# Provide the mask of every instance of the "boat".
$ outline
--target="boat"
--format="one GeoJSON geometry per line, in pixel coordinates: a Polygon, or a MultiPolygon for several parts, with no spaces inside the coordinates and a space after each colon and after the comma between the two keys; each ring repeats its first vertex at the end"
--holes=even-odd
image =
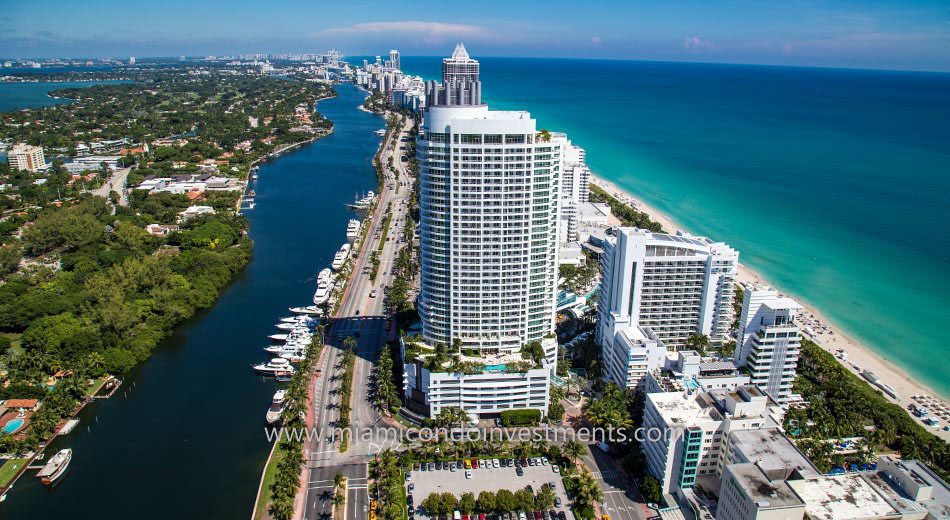
{"type": "Polygon", "coordinates": [[[348,258],[351,249],[351,245],[349,243],[345,243],[335,255],[332,264],[331,262],[331,267],[334,271],[338,271],[344,265],[348,258]]]}
{"type": "Polygon", "coordinates": [[[332,272],[329,268],[325,268],[318,274],[317,281],[317,288],[314,294],[313,301],[314,305],[323,305],[328,301],[333,288],[333,276],[332,272]]]}
{"type": "Polygon", "coordinates": [[[306,357],[303,352],[288,352],[279,355],[279,358],[288,360],[292,363],[297,363],[303,361],[306,357]]]}
{"type": "Polygon", "coordinates": [[[288,339],[289,335],[290,334],[284,334],[280,333],[282,334],[273,334],[268,336],[269,339],[276,341],[284,341],[288,339]]]}
{"type": "Polygon", "coordinates": [[[250,197],[251,198],[256,197],[256,191],[253,189],[251,189],[248,193],[248,197],[250,197]]]}
{"type": "Polygon", "coordinates": [[[368,191],[366,195],[361,198],[355,197],[353,203],[347,204],[348,207],[354,210],[366,210],[370,208],[375,199],[375,193],[372,191],[368,191]]]}
{"type": "Polygon", "coordinates": [[[291,331],[300,329],[301,330],[307,330],[309,331],[313,326],[305,322],[282,322],[275,325],[278,329],[291,331]]]}
{"type": "Polygon", "coordinates": [[[352,219],[348,221],[346,236],[348,241],[352,243],[358,238],[361,225],[360,220],[352,219]]]}
{"type": "Polygon", "coordinates": [[[385,136],[387,130],[384,128],[383,128],[375,131],[375,134],[380,137],[385,136]]]}
{"type": "Polygon", "coordinates": [[[276,392],[272,398],[272,402],[266,414],[265,419],[268,424],[273,424],[279,421],[285,405],[284,401],[286,393],[286,390],[281,389],[276,392]]]}
{"type": "Polygon", "coordinates": [[[293,307],[289,308],[290,311],[296,314],[317,315],[323,315],[323,309],[316,305],[309,305],[311,306],[293,307]]]}
{"type": "Polygon", "coordinates": [[[283,373],[288,373],[292,375],[295,369],[291,364],[289,360],[278,357],[272,359],[265,363],[260,363],[256,365],[252,365],[252,368],[259,373],[266,375],[279,375],[283,373]]]}
{"type": "Polygon", "coordinates": [[[269,352],[267,353],[278,355],[286,353],[300,352],[304,347],[297,345],[271,345],[264,348],[264,351],[269,352]]]}
{"type": "Polygon", "coordinates": [[[49,460],[37,474],[43,484],[47,485],[51,485],[65,473],[71,461],[72,455],[72,450],[67,448],[60,451],[49,460]]]}

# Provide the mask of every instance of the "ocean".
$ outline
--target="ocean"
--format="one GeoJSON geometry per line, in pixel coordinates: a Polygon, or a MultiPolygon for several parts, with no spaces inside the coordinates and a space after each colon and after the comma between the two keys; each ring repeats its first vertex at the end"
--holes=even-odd
{"type": "MultiPolygon", "coordinates": [[[[765,276],[780,289],[809,303],[874,350],[945,396],[950,396],[950,349],[941,322],[950,312],[950,74],[856,70],[625,61],[493,58],[480,59],[483,99],[494,109],[528,109],[543,128],[567,132],[573,142],[585,148],[591,170],[646,201],[692,232],[727,242],[740,251],[740,261],[765,276]]],[[[403,70],[434,80],[440,75],[440,57],[402,57],[403,70]]]]}
{"type": "Polygon", "coordinates": [[[73,102],[69,99],[49,97],[48,93],[54,90],[91,86],[99,84],[108,84],[119,83],[123,81],[71,81],[67,82],[44,82],[22,83],[0,83],[0,112],[32,108],[36,108],[73,102]]]}

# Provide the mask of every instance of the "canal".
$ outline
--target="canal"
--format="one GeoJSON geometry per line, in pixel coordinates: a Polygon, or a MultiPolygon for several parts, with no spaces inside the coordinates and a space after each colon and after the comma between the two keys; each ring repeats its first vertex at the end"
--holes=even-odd
{"type": "Polygon", "coordinates": [[[17,482],[0,508],[0,519],[64,518],[87,519],[249,518],[269,447],[264,434],[264,415],[276,385],[252,374],[250,364],[267,359],[263,350],[278,318],[288,315],[287,307],[311,303],[316,272],[329,265],[336,250],[345,242],[345,226],[351,214],[345,206],[355,195],[376,188],[372,159],[380,140],[373,132],[385,125],[380,117],[357,109],[366,95],[349,84],[337,86],[338,97],[320,102],[318,109],[336,124],[334,134],[261,165],[257,187],[257,208],[246,212],[254,245],[254,258],[211,309],[186,322],[157,348],[152,357],[124,377],[125,384],[112,398],[89,405],[80,415],[80,425],[70,434],[57,440],[46,453],[70,446],[75,452],[68,474],[52,489],[41,485],[31,471],[17,482]]]}

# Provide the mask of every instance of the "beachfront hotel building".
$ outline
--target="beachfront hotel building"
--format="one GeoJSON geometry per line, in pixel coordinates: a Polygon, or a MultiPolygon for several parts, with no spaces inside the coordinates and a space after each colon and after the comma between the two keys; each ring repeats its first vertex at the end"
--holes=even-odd
{"type": "Polygon", "coordinates": [[[465,407],[483,415],[509,408],[540,408],[540,396],[548,394],[549,376],[543,378],[544,389],[538,387],[538,374],[555,369],[558,347],[554,334],[558,268],[557,262],[560,215],[562,157],[564,140],[539,133],[535,120],[524,111],[492,111],[480,100],[479,66],[459,43],[452,57],[443,60],[443,83],[427,82],[426,110],[417,146],[419,169],[421,287],[419,301],[423,343],[429,348],[447,344],[464,361],[486,365],[486,376],[422,372],[420,360],[412,377],[407,373],[406,395],[426,405],[431,413],[440,408],[445,388],[458,383],[465,407]],[[512,373],[511,366],[521,366],[523,345],[540,343],[544,359],[525,374],[512,373]],[[485,392],[472,390],[470,385],[482,386],[485,392]],[[518,384],[515,379],[525,377],[529,380],[518,384]]]}
{"type": "MultiPolygon", "coordinates": [[[[725,244],[679,232],[672,234],[656,233],[636,228],[617,228],[614,236],[606,237],[600,266],[602,277],[596,335],[606,366],[640,364],[645,358],[658,359],[648,352],[662,344],[666,350],[680,350],[690,335],[701,334],[707,335],[713,345],[720,344],[726,336],[733,320],[734,283],[738,265],[738,252],[725,244]],[[629,338],[649,337],[649,342],[629,338]]],[[[634,389],[642,384],[642,378],[620,377],[624,373],[632,376],[661,367],[649,365],[642,368],[624,370],[619,368],[608,370],[606,375],[613,383],[634,389]]]]}
{"type": "Polygon", "coordinates": [[[747,369],[751,378],[751,382],[782,405],[788,403],[796,373],[800,349],[801,335],[794,319],[802,307],[792,299],[780,296],[776,290],[770,287],[750,287],[745,291],[739,322],[739,333],[735,355],[736,364],[747,369]]]}
{"type": "Polygon", "coordinates": [[[34,146],[20,143],[15,145],[8,153],[8,162],[12,170],[17,170],[35,172],[46,167],[43,149],[41,146],[34,146]]]}

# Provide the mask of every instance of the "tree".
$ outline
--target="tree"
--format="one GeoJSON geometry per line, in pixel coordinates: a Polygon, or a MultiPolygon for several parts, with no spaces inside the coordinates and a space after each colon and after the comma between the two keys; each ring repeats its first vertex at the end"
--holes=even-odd
{"type": "Polygon", "coordinates": [[[696,350],[701,356],[706,354],[705,352],[709,345],[709,338],[704,334],[690,334],[687,338],[685,344],[688,349],[696,350]]]}
{"type": "Polygon", "coordinates": [[[22,248],[16,242],[0,246],[0,278],[4,277],[16,271],[22,258],[22,248]]]}
{"type": "Polygon", "coordinates": [[[495,498],[496,500],[496,507],[498,511],[515,511],[518,507],[518,502],[513,492],[507,489],[501,489],[496,492],[495,498]]]}
{"type": "Polygon", "coordinates": [[[542,486],[541,490],[538,493],[535,498],[536,506],[542,510],[548,510],[554,507],[555,498],[555,494],[549,486],[542,486]]]}
{"type": "Polygon", "coordinates": [[[457,423],[461,428],[465,423],[469,422],[469,417],[466,411],[459,407],[446,407],[440,411],[436,419],[439,424],[443,426],[450,426],[457,423]]]}
{"type": "Polygon", "coordinates": [[[576,461],[576,459],[580,457],[584,454],[586,450],[584,444],[576,439],[570,439],[564,443],[563,447],[563,451],[570,459],[572,463],[576,461]]]}
{"type": "Polygon", "coordinates": [[[479,493],[476,503],[476,508],[479,512],[488,513],[496,511],[497,503],[496,494],[490,491],[483,491],[479,493]]]}
{"type": "Polygon", "coordinates": [[[458,508],[461,512],[470,513],[475,512],[476,502],[475,497],[473,493],[469,492],[464,492],[461,496],[458,503],[458,508]]]}
{"type": "Polygon", "coordinates": [[[649,503],[659,503],[662,498],[662,489],[658,479],[657,479],[651,475],[647,475],[643,480],[640,487],[640,490],[645,500],[649,503]]]}
{"type": "Polygon", "coordinates": [[[516,506],[515,510],[528,511],[534,510],[535,503],[534,502],[534,496],[532,492],[525,488],[517,491],[514,494],[516,506]]]}

